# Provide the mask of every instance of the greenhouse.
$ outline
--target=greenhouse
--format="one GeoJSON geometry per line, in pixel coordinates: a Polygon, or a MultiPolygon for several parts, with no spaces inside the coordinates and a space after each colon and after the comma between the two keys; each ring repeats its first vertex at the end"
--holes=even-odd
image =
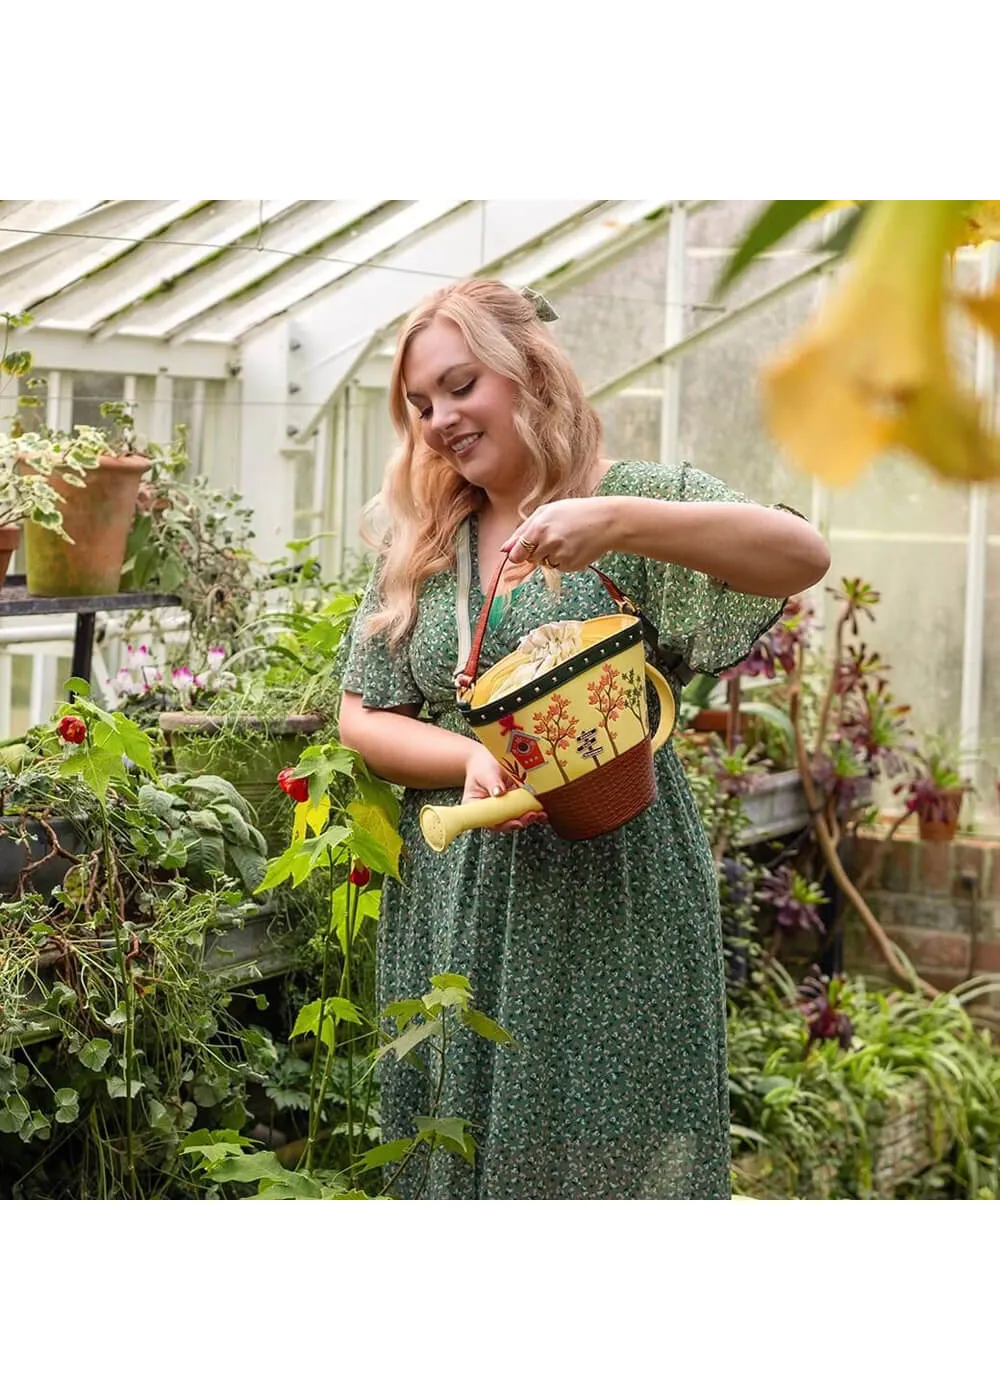
{"type": "MultiPolygon", "coordinates": [[[[984,212],[910,204],[975,234],[942,234],[941,345],[977,427],[962,418],[961,447],[949,398],[876,384],[863,470],[814,470],[794,434],[808,420],[793,396],[832,340],[855,275],[877,295],[878,237],[890,238],[896,206],[713,200],[0,201],[0,1198],[370,1199],[379,1196],[993,1198],[1000,1194],[1000,471],[991,471],[998,388],[998,249],[984,212]],[[775,510],[775,552],[821,538],[830,567],[789,589],[732,582],[686,558],[634,551],[758,602],[745,649],[685,651],[663,601],[645,660],[683,652],[684,664],[633,706],[645,753],[672,713],[664,751],[690,787],[713,860],[721,912],[720,1020],[729,1046],[725,1188],[679,1162],[701,1128],[663,1127],[661,1148],[655,1071],[626,1056],[604,1085],[641,1079],[643,1106],[605,1143],[595,1109],[604,1051],[566,1049],[551,1075],[565,1104],[535,1104],[532,987],[548,1008],[588,1005],[577,983],[551,989],[563,954],[521,954],[516,994],[501,994],[449,929],[463,879],[482,881],[478,907],[514,899],[518,856],[564,841],[534,764],[572,788],[571,755],[619,757],[630,713],[627,692],[598,691],[590,730],[537,728],[512,710],[501,719],[503,761],[529,799],[504,833],[453,826],[431,856],[407,814],[413,791],[461,788],[372,762],[368,682],[360,680],[358,610],[370,606],[374,541],[362,515],[401,447],[390,403],[399,334],[431,295],[468,279],[501,283],[521,295],[570,362],[603,426],[602,461],[666,465],[722,484],[699,500],[775,510]],[[386,920],[399,919],[421,870],[451,871],[431,930],[435,961],[417,986],[378,969],[386,920]],[[120,515],[120,551],[100,556],[98,529],[120,515]],[[399,1076],[418,1111],[400,1126],[400,1100],[382,1092],[399,1076]],[[366,718],[340,721],[342,696],[364,692],[366,718]],[[511,851],[509,889],[479,848],[511,851]],[[547,1158],[534,1141],[542,1120],[557,1141],[547,1158]]],[[[810,400],[808,430],[821,457],[855,410],[831,392],[829,423],[810,400]]],[[[432,372],[405,368],[418,435],[438,402],[432,372]]],[[[600,556],[560,567],[554,532],[538,545],[537,573],[574,580],[600,556]]],[[[599,859],[592,877],[611,890],[613,826],[586,828],[599,859]]],[[[608,929],[640,952],[643,928],[609,896],[608,929]]],[[[381,714],[427,695],[387,686],[381,714]]],[[[461,577],[462,550],[420,575],[461,577]]],[[[664,885],[675,887],[668,850],[648,856],[664,885]]],[[[536,947],[547,948],[547,915],[534,914],[536,947]]],[[[486,518],[472,532],[485,560],[486,518]]]]}

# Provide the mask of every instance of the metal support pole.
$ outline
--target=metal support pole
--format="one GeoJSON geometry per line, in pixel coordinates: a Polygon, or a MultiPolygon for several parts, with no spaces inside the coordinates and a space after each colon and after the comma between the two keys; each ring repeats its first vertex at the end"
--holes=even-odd
{"type": "MultiPolygon", "coordinates": [[[[989,491],[983,484],[973,483],[969,491],[969,511],[966,562],[966,577],[960,722],[960,769],[962,777],[971,782],[976,782],[980,760],[984,633],[988,550],[989,491]]],[[[993,339],[981,330],[976,333],[975,390],[977,399],[986,406],[985,415],[991,430],[995,422],[995,394],[996,349],[993,339]]],[[[985,244],[980,255],[980,288],[986,292],[994,283],[1000,263],[997,244],[985,244]]]]}
{"type": "Polygon", "coordinates": [[[72,658],[72,676],[90,682],[95,632],[95,621],[96,615],[92,612],[82,612],[77,615],[72,658]]]}
{"type": "MultiPolygon", "coordinates": [[[[665,293],[664,347],[669,347],[679,343],[684,335],[687,211],[682,202],[673,202],[668,230],[665,293]]],[[[662,366],[662,389],[660,431],[660,461],[673,464],[679,457],[681,363],[677,360],[669,360],[662,366]]]]}
{"type": "Polygon", "coordinates": [[[200,379],[195,382],[192,400],[188,437],[188,448],[192,474],[200,474],[201,470],[205,414],[206,387],[204,379],[200,379]]]}

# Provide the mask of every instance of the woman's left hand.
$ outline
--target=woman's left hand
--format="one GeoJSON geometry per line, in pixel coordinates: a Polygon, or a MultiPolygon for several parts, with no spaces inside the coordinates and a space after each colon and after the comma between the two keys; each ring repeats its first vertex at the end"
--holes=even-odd
{"type": "Polygon", "coordinates": [[[538,508],[504,543],[502,550],[507,553],[511,563],[529,562],[536,565],[546,565],[564,572],[583,570],[596,560],[616,547],[614,499],[589,497],[551,502],[538,508]]]}

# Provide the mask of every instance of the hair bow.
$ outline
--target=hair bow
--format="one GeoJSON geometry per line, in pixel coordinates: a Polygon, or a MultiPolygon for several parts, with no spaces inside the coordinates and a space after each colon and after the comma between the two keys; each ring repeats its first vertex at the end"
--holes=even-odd
{"type": "Polygon", "coordinates": [[[540,293],[528,287],[524,287],[520,290],[522,295],[533,304],[539,320],[543,322],[556,322],[559,318],[558,314],[547,299],[540,293]]]}

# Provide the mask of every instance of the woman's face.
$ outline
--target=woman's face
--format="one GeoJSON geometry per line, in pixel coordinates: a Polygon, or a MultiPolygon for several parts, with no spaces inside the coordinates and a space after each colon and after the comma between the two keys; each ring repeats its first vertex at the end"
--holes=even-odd
{"type": "Polygon", "coordinates": [[[418,410],[423,441],[435,452],[446,458],[466,480],[490,493],[501,494],[518,481],[527,463],[526,449],[514,426],[513,413],[518,391],[513,382],[479,362],[470,351],[458,326],[442,316],[412,337],[403,357],[403,376],[407,399],[418,410]]]}

